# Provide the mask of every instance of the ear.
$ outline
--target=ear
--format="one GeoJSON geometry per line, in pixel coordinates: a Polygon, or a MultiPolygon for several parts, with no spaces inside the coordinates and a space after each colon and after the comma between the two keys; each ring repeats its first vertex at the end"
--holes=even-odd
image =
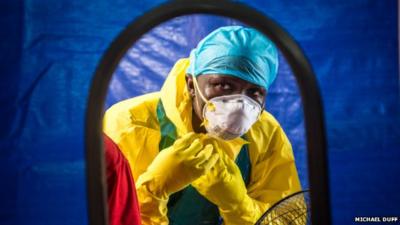
{"type": "Polygon", "coordinates": [[[186,74],[185,78],[186,84],[187,87],[190,94],[192,98],[195,96],[195,92],[193,80],[193,76],[190,74],[186,74]]]}

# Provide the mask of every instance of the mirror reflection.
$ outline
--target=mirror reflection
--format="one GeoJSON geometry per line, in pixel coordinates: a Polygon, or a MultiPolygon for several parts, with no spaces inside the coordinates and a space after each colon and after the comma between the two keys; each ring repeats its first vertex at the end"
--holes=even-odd
{"type": "Polygon", "coordinates": [[[116,70],[109,89],[103,127],[107,169],[108,197],[110,224],[254,224],[262,218],[280,217],[278,224],[307,224],[309,213],[303,210],[308,198],[305,194],[295,194],[308,188],[305,144],[301,103],[295,82],[289,67],[272,41],[255,29],[228,18],[205,15],[192,15],[176,18],[155,28],[134,45],[127,53],[116,70]],[[274,204],[294,194],[297,201],[288,200],[277,208],[274,204]],[[272,209],[276,209],[273,214],[264,214],[272,209]]]}

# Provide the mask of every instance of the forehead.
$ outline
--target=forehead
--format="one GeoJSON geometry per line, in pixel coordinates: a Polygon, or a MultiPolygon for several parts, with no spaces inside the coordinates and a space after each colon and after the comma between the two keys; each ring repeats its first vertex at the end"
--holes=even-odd
{"type": "Polygon", "coordinates": [[[234,76],[219,74],[202,74],[197,77],[198,81],[202,83],[205,82],[214,82],[212,81],[219,82],[229,82],[234,83],[238,85],[246,86],[256,88],[262,88],[263,90],[263,87],[254,84],[240,78],[234,77],[234,76]]]}

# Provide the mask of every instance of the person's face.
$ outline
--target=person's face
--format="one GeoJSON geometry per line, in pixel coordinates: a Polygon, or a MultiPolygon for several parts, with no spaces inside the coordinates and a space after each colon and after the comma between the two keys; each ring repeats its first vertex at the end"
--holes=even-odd
{"type": "MultiPolygon", "coordinates": [[[[207,100],[211,99],[218,96],[238,94],[243,94],[251,98],[257,102],[263,107],[265,100],[266,94],[266,90],[262,87],[248,82],[239,78],[234,77],[225,75],[213,74],[204,74],[197,77],[197,82],[202,93],[207,100]]],[[[199,119],[203,120],[202,114],[202,110],[205,103],[195,89],[193,81],[194,77],[188,74],[186,76],[186,81],[188,89],[193,100],[193,107],[194,111],[199,119]]]]}

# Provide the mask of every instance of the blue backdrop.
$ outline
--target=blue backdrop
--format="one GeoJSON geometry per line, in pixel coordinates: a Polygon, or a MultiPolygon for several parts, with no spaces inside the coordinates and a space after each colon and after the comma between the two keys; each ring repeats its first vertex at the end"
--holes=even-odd
{"type": "MultiPolygon", "coordinates": [[[[0,1],[0,86],[1,117],[0,142],[0,224],[87,224],[84,149],[84,118],[89,90],[95,69],[102,55],[114,38],[135,18],[164,1],[135,1],[121,0],[113,1],[99,0],[81,1],[77,0],[7,1],[0,1]]],[[[400,216],[399,172],[400,168],[400,100],[398,66],[398,39],[397,0],[355,0],[324,1],[312,0],[305,2],[263,0],[245,1],[245,3],[263,12],[281,25],[298,41],[313,65],[321,89],[325,110],[328,140],[330,180],[333,221],[336,225],[352,224],[355,216],[400,216]]],[[[205,35],[218,26],[239,23],[227,18],[212,18],[199,15],[177,18],[156,28],[130,49],[118,68],[111,84],[106,107],[119,100],[158,89],[176,59],[187,56],[191,48],[205,35]]],[[[281,122],[293,145],[303,185],[307,186],[305,160],[306,154],[301,106],[297,88],[289,68],[282,57],[279,77],[268,96],[267,107],[281,122]]]]}

